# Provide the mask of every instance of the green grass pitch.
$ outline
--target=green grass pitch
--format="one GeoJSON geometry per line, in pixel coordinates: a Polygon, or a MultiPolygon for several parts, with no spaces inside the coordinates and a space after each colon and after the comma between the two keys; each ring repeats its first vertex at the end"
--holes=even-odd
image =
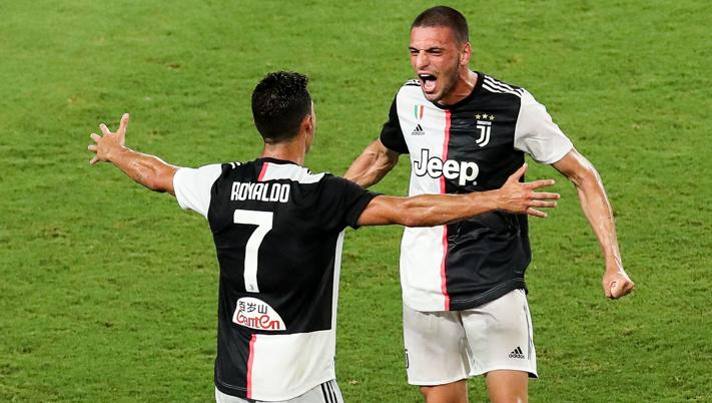
{"type": "MultiPolygon", "coordinates": [[[[115,128],[122,112],[132,112],[127,144],[185,166],[254,158],[261,148],[250,119],[249,96],[256,82],[267,72],[285,68],[309,74],[319,122],[316,144],[306,163],[313,169],[341,174],[366,144],[376,137],[396,89],[411,76],[407,53],[409,23],[430,2],[234,1],[38,1],[6,0],[0,2],[0,401],[152,401],[207,402],[212,400],[212,364],[215,351],[217,268],[208,227],[201,217],[181,211],[171,197],[147,192],[109,165],[89,167],[88,136],[102,121],[115,128]]],[[[600,286],[602,259],[571,185],[562,180],[554,187],[564,198],[548,220],[531,220],[534,261],[527,272],[541,379],[530,384],[532,402],[667,402],[712,400],[712,274],[712,180],[710,70],[712,64],[710,6],[704,1],[471,1],[452,4],[469,17],[475,68],[531,90],[575,143],[600,171],[615,209],[624,264],[639,287],[631,297],[615,302],[604,300],[600,286]]],[[[399,228],[369,228],[347,233],[342,272],[337,361],[338,378],[347,402],[420,402],[419,392],[404,382],[398,268],[399,228]]],[[[409,161],[407,157],[375,190],[393,194],[406,193],[409,161]]],[[[471,401],[486,400],[482,379],[470,381],[471,401]]],[[[533,164],[529,178],[560,177],[550,168],[533,164]]]]}

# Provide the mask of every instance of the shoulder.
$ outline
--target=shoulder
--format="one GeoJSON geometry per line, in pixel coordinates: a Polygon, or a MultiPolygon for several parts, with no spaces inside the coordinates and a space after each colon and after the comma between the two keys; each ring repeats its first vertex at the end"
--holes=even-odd
{"type": "Polygon", "coordinates": [[[525,89],[519,86],[507,83],[487,74],[479,73],[482,80],[482,88],[486,91],[493,94],[497,94],[510,95],[522,99],[527,92],[525,89]]]}
{"type": "Polygon", "coordinates": [[[242,162],[235,161],[229,162],[217,163],[198,168],[200,170],[205,169],[218,175],[216,178],[218,181],[229,176],[240,168],[249,165],[255,161],[247,162],[242,162]]]}
{"type": "Polygon", "coordinates": [[[421,87],[420,81],[416,79],[411,79],[404,82],[397,92],[395,97],[394,102],[402,102],[406,100],[413,102],[423,102],[425,99],[421,87]]]}
{"type": "Polygon", "coordinates": [[[235,169],[239,166],[243,166],[241,165],[246,164],[254,163],[254,161],[251,161],[247,163],[245,163],[237,161],[232,161],[234,162],[226,162],[221,164],[222,169],[225,170],[231,170],[235,169]]]}
{"type": "Polygon", "coordinates": [[[213,169],[219,168],[221,172],[221,176],[224,176],[234,171],[239,167],[240,167],[245,163],[235,161],[233,162],[226,162],[214,164],[212,164],[213,169]]]}

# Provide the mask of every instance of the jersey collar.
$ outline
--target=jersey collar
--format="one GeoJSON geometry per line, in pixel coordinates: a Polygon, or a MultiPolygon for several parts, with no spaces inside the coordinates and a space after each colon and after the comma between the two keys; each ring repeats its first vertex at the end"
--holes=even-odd
{"type": "Polygon", "coordinates": [[[293,161],[280,159],[271,157],[259,157],[261,158],[257,158],[257,160],[267,162],[281,164],[290,164],[300,166],[302,166],[293,161]]]}

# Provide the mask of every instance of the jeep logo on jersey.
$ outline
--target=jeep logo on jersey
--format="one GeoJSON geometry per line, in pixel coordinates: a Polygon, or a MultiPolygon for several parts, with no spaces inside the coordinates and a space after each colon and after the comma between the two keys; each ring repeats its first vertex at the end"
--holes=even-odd
{"type": "Polygon", "coordinates": [[[476,124],[476,128],[479,132],[479,137],[475,140],[476,144],[480,147],[484,147],[489,143],[491,134],[491,130],[492,122],[496,117],[492,114],[483,114],[475,114],[476,124]]]}
{"type": "Polygon", "coordinates": [[[448,159],[444,161],[436,156],[430,157],[429,149],[422,149],[420,160],[413,160],[413,169],[415,174],[420,177],[427,175],[433,178],[438,178],[443,176],[447,179],[458,179],[459,186],[464,186],[469,183],[476,186],[476,179],[479,173],[479,166],[474,162],[462,162],[448,159]]]}
{"type": "Polygon", "coordinates": [[[258,330],[271,331],[281,331],[287,329],[280,315],[268,304],[256,298],[248,297],[244,297],[237,300],[236,308],[232,320],[234,324],[258,330]]]}

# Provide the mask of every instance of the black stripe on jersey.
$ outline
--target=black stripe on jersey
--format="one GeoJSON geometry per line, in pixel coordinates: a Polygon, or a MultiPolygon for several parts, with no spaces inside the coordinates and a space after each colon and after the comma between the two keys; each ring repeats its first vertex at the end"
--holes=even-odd
{"type": "Polygon", "coordinates": [[[483,83],[483,88],[484,88],[491,92],[495,93],[506,94],[510,94],[519,97],[521,97],[521,95],[513,91],[495,88],[489,84],[487,83],[483,83]]]}
{"type": "Polygon", "coordinates": [[[407,81],[402,85],[407,86],[421,86],[420,81],[415,79],[412,79],[407,81]]]}
{"type": "Polygon", "coordinates": [[[330,398],[329,400],[328,392],[326,388],[326,383],[323,383],[319,386],[321,386],[322,395],[325,403],[331,403],[330,398]]]}
{"type": "Polygon", "coordinates": [[[508,90],[517,92],[521,92],[521,88],[519,87],[513,86],[496,79],[493,77],[489,76],[485,76],[485,81],[486,81],[497,86],[508,90]]]}
{"type": "MultiPolygon", "coordinates": [[[[214,382],[217,388],[222,392],[226,394],[243,398],[247,398],[247,364],[250,353],[250,345],[251,336],[250,332],[245,330],[241,330],[234,331],[229,324],[224,321],[218,320],[218,340],[222,340],[226,339],[230,340],[229,347],[224,343],[219,342],[217,345],[217,355],[214,366],[214,382]],[[232,357],[245,357],[245,360],[233,360],[232,357]]],[[[218,316],[226,314],[223,312],[225,308],[223,304],[219,304],[218,309],[218,316]]],[[[224,286],[221,282],[220,286],[220,293],[224,292],[224,286]]]]}
{"type": "Polygon", "coordinates": [[[333,403],[339,403],[339,400],[337,395],[334,389],[335,381],[332,380],[327,383],[329,390],[330,390],[333,403]]]}
{"type": "Polygon", "coordinates": [[[522,96],[522,89],[516,89],[508,85],[493,79],[489,76],[485,76],[483,82],[483,87],[491,91],[491,92],[508,93],[520,97],[522,96]]]}
{"type": "Polygon", "coordinates": [[[498,80],[490,76],[485,76],[485,81],[495,85],[495,86],[503,88],[507,90],[512,91],[519,93],[523,92],[522,91],[520,87],[514,87],[508,84],[498,80]]]}
{"type": "Polygon", "coordinates": [[[483,87],[489,91],[494,93],[509,94],[517,96],[519,96],[513,92],[495,88],[484,82],[483,87]]]}
{"type": "MultiPolygon", "coordinates": [[[[516,288],[525,288],[524,272],[531,258],[528,237],[528,225],[526,216],[495,211],[447,225],[446,288],[450,303],[449,310],[460,310],[472,308],[493,300],[516,288]]],[[[451,121],[447,151],[447,159],[462,162],[474,162],[478,167],[478,175],[474,181],[461,186],[456,179],[446,180],[445,193],[464,193],[497,189],[503,185],[507,178],[524,163],[524,153],[514,148],[514,135],[522,99],[515,90],[504,87],[495,88],[489,84],[502,86],[483,73],[478,73],[478,83],[469,97],[449,108],[451,121]],[[481,131],[477,126],[481,124],[476,116],[480,114],[492,116],[490,140],[486,145],[481,147],[475,142],[481,131]]]]}
{"type": "Polygon", "coordinates": [[[333,392],[331,385],[331,382],[327,382],[325,383],[328,391],[329,401],[329,403],[336,403],[336,401],[334,397],[333,392]]]}

